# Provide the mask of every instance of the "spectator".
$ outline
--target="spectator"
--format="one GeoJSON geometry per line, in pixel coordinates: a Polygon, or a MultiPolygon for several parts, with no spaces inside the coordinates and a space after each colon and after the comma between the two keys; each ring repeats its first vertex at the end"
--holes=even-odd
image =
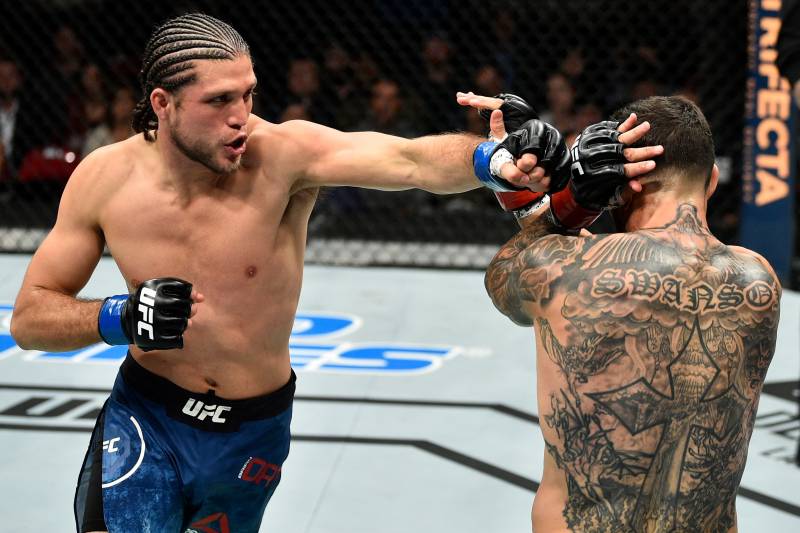
{"type": "Polygon", "coordinates": [[[21,85],[21,76],[16,63],[7,59],[0,59],[0,143],[2,147],[3,164],[0,168],[4,172],[0,172],[0,176],[4,176],[10,169],[10,162],[12,161],[18,114],[20,109],[19,92],[21,85]]]}
{"type": "Polygon", "coordinates": [[[53,41],[54,55],[52,58],[52,66],[62,79],[70,81],[73,85],[77,85],[77,82],[82,73],[82,69],[85,55],[83,46],[73,29],[66,25],[62,25],[53,35],[53,41]]]}
{"type": "Polygon", "coordinates": [[[517,15],[513,10],[504,9],[491,15],[492,41],[491,49],[493,58],[505,86],[512,87],[516,85],[514,62],[520,54],[519,45],[520,37],[517,31],[517,15]]]}
{"type": "Polygon", "coordinates": [[[382,79],[374,84],[369,106],[369,114],[359,125],[358,130],[375,131],[408,138],[419,136],[420,132],[413,115],[404,100],[399,86],[394,80],[382,79]]]}
{"type": "Polygon", "coordinates": [[[592,102],[586,102],[578,107],[575,117],[575,125],[574,130],[581,131],[590,125],[604,120],[603,114],[601,108],[596,104],[592,102]]]}
{"type": "Polygon", "coordinates": [[[298,103],[288,104],[281,114],[278,120],[279,123],[285,122],[291,120],[302,120],[311,121],[311,117],[305,105],[298,103]]]}
{"type": "Polygon", "coordinates": [[[16,62],[7,58],[0,58],[0,142],[3,146],[3,173],[5,177],[14,177],[24,156],[36,142],[35,135],[39,128],[31,114],[35,112],[29,101],[23,98],[23,77],[16,62]]]}
{"type": "Polygon", "coordinates": [[[460,78],[452,61],[452,47],[448,40],[442,35],[433,35],[428,38],[423,45],[422,58],[422,78],[420,87],[424,87],[426,96],[424,109],[426,132],[430,133],[460,129],[464,128],[463,113],[459,106],[453,106],[453,99],[456,92],[463,89],[463,82],[460,78]]]}
{"type": "Polygon", "coordinates": [[[65,24],[55,31],[51,42],[52,48],[49,54],[50,60],[38,71],[34,72],[29,92],[37,93],[31,98],[37,102],[36,108],[40,128],[36,145],[68,146],[74,149],[79,149],[82,142],[79,132],[75,132],[73,128],[80,122],[75,120],[82,115],[81,99],[79,98],[84,57],[83,47],[73,30],[65,24]]]}
{"type": "Polygon", "coordinates": [[[136,101],[133,91],[127,87],[118,87],[114,92],[110,110],[101,123],[92,128],[87,134],[82,151],[83,157],[100,147],[127,139],[134,133],[131,126],[131,122],[136,101]]]}
{"type": "Polygon", "coordinates": [[[477,71],[474,78],[474,85],[476,94],[487,95],[492,96],[504,92],[504,81],[497,68],[492,65],[483,65],[477,71]]]}
{"type": "Polygon", "coordinates": [[[73,147],[79,143],[83,147],[87,132],[104,125],[108,121],[109,111],[109,98],[106,83],[100,70],[96,64],[87,64],[82,71],[79,89],[69,97],[68,107],[70,116],[70,127],[74,140],[67,144],[73,147]]]}
{"type": "Polygon", "coordinates": [[[322,77],[322,91],[325,96],[326,104],[330,103],[336,105],[346,101],[356,92],[357,88],[353,75],[352,60],[349,54],[341,45],[335,43],[328,47],[324,54],[323,70],[322,77]]]}
{"type": "MultiPolygon", "coordinates": [[[[354,72],[354,61],[345,48],[337,43],[333,43],[325,50],[321,80],[320,100],[325,109],[332,115],[332,125],[338,129],[347,130],[352,130],[362,119],[373,80],[371,78],[366,86],[361,87],[359,81],[354,72]]],[[[290,110],[287,108],[284,113],[290,110]]]]}
{"type": "MultiPolygon", "coordinates": [[[[485,64],[479,67],[475,74],[472,84],[468,89],[478,94],[492,96],[504,92],[504,82],[497,68],[492,65],[485,64]]],[[[485,122],[474,109],[467,107],[463,109],[465,116],[464,121],[466,125],[466,131],[479,135],[486,135],[488,130],[485,122]]]]}
{"type": "Polygon", "coordinates": [[[547,109],[541,113],[541,119],[553,125],[561,131],[576,129],[575,102],[575,90],[568,78],[560,72],[549,75],[546,84],[546,95],[547,109]]]}
{"type": "Polygon", "coordinates": [[[317,63],[309,58],[301,58],[291,61],[287,78],[288,100],[287,104],[301,104],[307,111],[312,121],[323,124],[332,125],[332,111],[325,107],[320,91],[319,68],[317,63]]]}

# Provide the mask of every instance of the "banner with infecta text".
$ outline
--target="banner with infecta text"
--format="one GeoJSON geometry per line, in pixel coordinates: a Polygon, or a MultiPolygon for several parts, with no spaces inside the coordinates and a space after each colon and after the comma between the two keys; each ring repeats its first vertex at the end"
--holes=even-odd
{"type": "Polygon", "coordinates": [[[743,153],[744,161],[742,187],[741,244],[763,255],[772,265],[781,279],[788,280],[794,247],[794,171],[793,142],[795,111],[789,81],[780,75],[775,62],[777,55],[776,45],[781,25],[779,14],[783,0],[750,0],[746,113],[743,153]]]}

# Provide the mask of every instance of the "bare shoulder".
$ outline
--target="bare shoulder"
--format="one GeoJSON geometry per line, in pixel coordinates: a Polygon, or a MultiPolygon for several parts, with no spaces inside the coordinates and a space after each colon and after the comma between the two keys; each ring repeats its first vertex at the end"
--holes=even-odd
{"type": "Polygon", "coordinates": [[[751,264],[771,281],[775,283],[779,295],[781,291],[781,283],[771,264],[761,255],[754,251],[743,247],[728,245],[727,247],[731,253],[747,261],[751,264]]]}
{"type": "Polygon", "coordinates": [[[242,163],[247,166],[259,167],[273,178],[280,177],[290,181],[290,188],[294,191],[309,187],[315,188],[319,186],[306,179],[315,166],[325,166],[327,158],[359,144],[361,134],[344,132],[319,124],[307,121],[293,120],[277,124],[268,122],[252,114],[248,126],[249,130],[248,139],[247,158],[242,163]]]}
{"type": "Polygon", "coordinates": [[[60,210],[71,209],[97,213],[100,207],[121,190],[122,185],[131,173],[136,163],[144,157],[147,150],[146,142],[140,134],[125,140],[96,149],[83,159],[70,177],[62,197],[60,210]]]}
{"type": "Polygon", "coordinates": [[[557,268],[559,264],[568,261],[574,260],[577,255],[583,248],[587,241],[587,237],[570,236],[554,234],[550,234],[537,239],[526,246],[519,256],[519,262],[523,268],[529,267],[544,268],[557,268]]]}
{"type": "Polygon", "coordinates": [[[292,120],[278,124],[269,122],[255,115],[251,115],[248,125],[248,147],[247,151],[248,159],[254,162],[261,162],[272,161],[285,155],[295,156],[297,152],[310,152],[325,143],[328,136],[336,130],[311,122],[299,120],[292,120]]]}
{"type": "Polygon", "coordinates": [[[583,269],[597,268],[605,265],[637,263],[666,260],[665,255],[670,255],[670,248],[662,245],[658,239],[644,232],[633,232],[629,233],[598,234],[582,236],[572,236],[552,234],[540,238],[530,244],[524,252],[524,262],[531,266],[559,268],[562,262],[579,263],[583,269]]]}
{"type": "Polygon", "coordinates": [[[310,122],[295,120],[278,124],[267,121],[255,115],[251,115],[248,126],[247,150],[242,164],[247,167],[262,169],[274,177],[280,176],[289,179],[297,179],[310,155],[310,151],[317,145],[321,136],[321,130],[329,129],[310,122]]]}

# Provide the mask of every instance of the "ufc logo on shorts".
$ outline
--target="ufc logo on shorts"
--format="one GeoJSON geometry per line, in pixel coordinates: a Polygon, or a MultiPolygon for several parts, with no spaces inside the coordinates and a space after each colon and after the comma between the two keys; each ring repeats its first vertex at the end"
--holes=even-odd
{"type": "Polygon", "coordinates": [[[117,438],[113,438],[109,440],[104,440],[102,444],[102,448],[110,453],[114,453],[120,450],[114,445],[122,439],[118,437],[117,438]]]}
{"type": "Polygon", "coordinates": [[[210,416],[213,423],[225,423],[226,419],[221,416],[224,412],[232,410],[230,406],[216,405],[206,405],[201,401],[190,398],[185,405],[182,410],[183,413],[196,419],[202,421],[210,416]]]}
{"type": "Polygon", "coordinates": [[[155,303],[156,290],[148,288],[142,288],[142,289],[139,299],[138,311],[142,314],[142,319],[137,322],[137,334],[141,336],[143,331],[146,331],[150,340],[154,340],[153,317],[153,310],[155,303]]]}

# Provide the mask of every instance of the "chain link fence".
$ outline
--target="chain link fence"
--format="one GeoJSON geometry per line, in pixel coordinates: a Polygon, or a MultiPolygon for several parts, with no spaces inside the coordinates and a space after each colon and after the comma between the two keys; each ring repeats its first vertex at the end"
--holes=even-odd
{"type": "MultiPolygon", "coordinates": [[[[747,0],[650,0],[645,2],[578,0],[479,1],[475,0],[350,0],[346,3],[308,0],[158,2],[154,1],[0,0],[0,112],[3,148],[0,152],[0,251],[33,251],[54,221],[60,194],[71,171],[90,150],[130,136],[130,114],[139,95],[137,77],[142,49],[154,26],[173,15],[199,10],[232,23],[250,44],[260,87],[254,112],[273,122],[302,117],[344,130],[373,130],[410,137],[458,129],[484,133],[485,126],[476,115],[454,104],[455,91],[468,90],[490,95],[504,91],[520,94],[534,102],[544,118],[569,135],[603,118],[624,102],[656,94],[682,94],[696,101],[706,113],[714,131],[723,180],[709,212],[711,229],[725,242],[737,241],[746,60],[747,0]]],[[[482,267],[497,248],[516,231],[516,223],[498,209],[492,194],[485,190],[450,196],[437,196],[418,191],[395,193],[332,187],[318,201],[309,229],[308,261],[337,264],[377,264],[482,267]]]]}

